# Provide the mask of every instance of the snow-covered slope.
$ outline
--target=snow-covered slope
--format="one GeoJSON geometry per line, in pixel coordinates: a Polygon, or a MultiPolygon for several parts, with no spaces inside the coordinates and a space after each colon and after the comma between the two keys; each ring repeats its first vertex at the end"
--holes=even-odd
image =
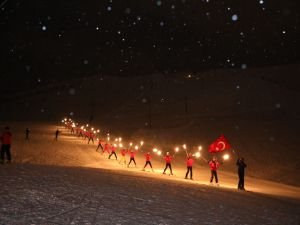
{"type": "Polygon", "coordinates": [[[66,130],[59,126],[62,132],[57,141],[54,140],[54,132],[58,126],[40,123],[12,123],[14,138],[12,148],[14,163],[0,165],[0,213],[1,223],[9,225],[40,224],[178,224],[281,224],[299,225],[300,203],[300,188],[246,177],[246,192],[236,190],[237,177],[235,173],[220,172],[219,176],[221,185],[217,187],[208,185],[209,173],[209,167],[198,162],[194,168],[194,181],[184,180],[185,162],[181,157],[176,158],[173,165],[175,176],[162,175],[163,163],[161,158],[154,156],[153,161],[155,173],[141,171],[144,161],[143,154],[138,152],[137,161],[138,167],[128,168],[118,164],[116,160],[108,160],[106,155],[102,155],[95,151],[96,144],[87,144],[86,140],[73,136],[66,130]],[[23,131],[27,125],[31,125],[31,133],[30,140],[25,140],[23,131]]]}

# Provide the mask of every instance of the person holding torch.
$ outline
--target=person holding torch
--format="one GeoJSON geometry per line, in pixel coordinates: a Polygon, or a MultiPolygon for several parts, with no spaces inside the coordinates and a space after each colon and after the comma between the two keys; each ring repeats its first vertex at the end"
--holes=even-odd
{"type": "Polygon", "coordinates": [[[150,165],[152,172],[154,172],[151,162],[151,160],[152,156],[151,156],[150,152],[146,153],[145,156],[146,162],[144,166],[143,171],[145,171],[146,166],[149,165],[150,165]]]}
{"type": "Polygon", "coordinates": [[[134,163],[136,168],[137,166],[136,165],[135,156],[137,152],[137,148],[136,151],[132,149],[131,149],[129,153],[130,155],[130,160],[127,166],[129,168],[130,165],[133,160],[134,163]]]}
{"type": "Polygon", "coordinates": [[[220,164],[217,160],[217,158],[215,157],[213,157],[212,160],[211,159],[208,163],[210,167],[211,171],[210,185],[211,184],[213,184],[213,180],[215,177],[215,181],[217,185],[219,185],[218,182],[217,169],[219,168],[220,164]]]}
{"type": "Polygon", "coordinates": [[[189,153],[188,152],[186,161],[187,167],[187,171],[185,177],[186,180],[189,174],[190,174],[190,179],[193,180],[192,175],[193,177],[192,169],[194,161],[194,160],[191,153],[189,153]]]}
{"type": "Polygon", "coordinates": [[[172,161],[174,157],[169,154],[169,153],[168,151],[164,157],[164,159],[166,163],[165,169],[164,169],[163,173],[164,175],[168,167],[170,170],[170,175],[173,175],[172,171],[171,162],[172,161]]]}

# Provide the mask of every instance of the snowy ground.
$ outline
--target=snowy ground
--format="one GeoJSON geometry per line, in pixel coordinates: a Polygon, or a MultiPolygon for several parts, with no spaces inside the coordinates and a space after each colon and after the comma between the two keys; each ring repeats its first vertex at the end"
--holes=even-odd
{"type": "Polygon", "coordinates": [[[138,168],[126,168],[120,165],[114,160],[109,160],[95,151],[96,145],[88,145],[82,140],[72,136],[64,130],[58,142],[53,140],[56,127],[45,124],[37,124],[32,127],[32,136],[29,141],[25,141],[23,131],[27,124],[19,124],[14,131],[13,151],[15,163],[10,165],[6,164],[0,166],[0,197],[0,224],[119,224],[267,224],[300,224],[300,188],[272,182],[246,177],[246,187],[250,192],[236,191],[236,173],[220,172],[221,187],[208,186],[209,171],[207,166],[198,163],[194,170],[194,181],[189,181],[182,179],[185,171],[184,162],[174,161],[174,167],[175,177],[160,174],[164,164],[161,159],[154,158],[155,173],[141,171],[144,161],[140,155],[137,159],[138,168]]]}

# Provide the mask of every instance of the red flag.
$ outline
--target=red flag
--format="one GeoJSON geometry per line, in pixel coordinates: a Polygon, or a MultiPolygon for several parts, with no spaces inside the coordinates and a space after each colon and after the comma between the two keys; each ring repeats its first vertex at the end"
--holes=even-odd
{"type": "Polygon", "coordinates": [[[222,135],[212,143],[209,147],[209,152],[212,153],[221,152],[227,149],[230,149],[231,147],[231,146],[228,141],[225,137],[226,136],[222,135]]]}

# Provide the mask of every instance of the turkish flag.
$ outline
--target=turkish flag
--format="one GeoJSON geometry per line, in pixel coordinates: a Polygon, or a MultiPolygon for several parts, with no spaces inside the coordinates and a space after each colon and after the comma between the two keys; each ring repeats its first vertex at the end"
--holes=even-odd
{"type": "Polygon", "coordinates": [[[209,147],[209,152],[212,153],[221,152],[223,151],[231,148],[231,146],[228,141],[225,137],[226,136],[222,135],[214,141],[209,147]]]}

